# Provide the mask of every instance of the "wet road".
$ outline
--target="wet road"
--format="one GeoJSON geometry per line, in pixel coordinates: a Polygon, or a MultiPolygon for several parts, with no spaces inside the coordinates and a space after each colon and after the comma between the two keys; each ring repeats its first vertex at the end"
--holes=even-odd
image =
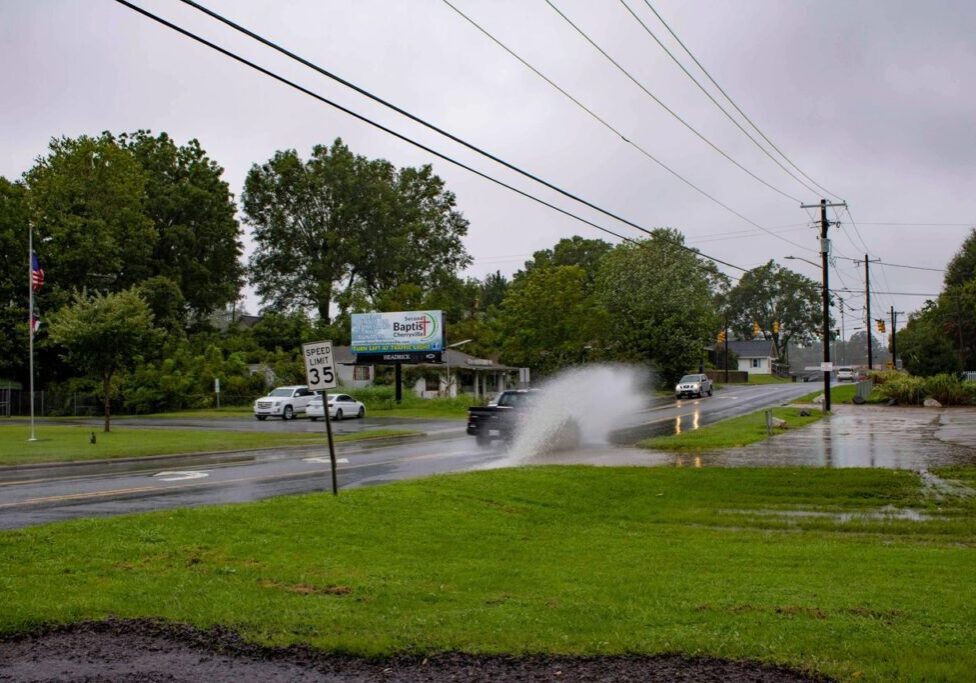
{"type": "MultiPolygon", "coordinates": [[[[12,528],[74,518],[111,515],[199,505],[250,501],[272,496],[332,490],[328,454],[321,446],[254,451],[202,462],[200,458],[142,460],[119,463],[74,465],[72,469],[44,468],[21,472],[21,480],[0,480],[0,528],[12,528]]],[[[337,446],[339,489],[384,483],[435,474],[528,463],[571,462],[598,464],[660,464],[660,456],[624,446],[648,435],[693,429],[717,420],[789,401],[812,390],[810,385],[787,384],[727,388],[712,397],[695,400],[661,401],[621,421],[602,444],[591,444],[553,457],[506,453],[502,447],[480,448],[464,432],[464,422],[374,419],[344,421],[336,425],[338,431],[407,425],[428,434],[419,439],[341,444],[337,446]]],[[[272,429],[294,431],[324,431],[324,424],[307,420],[258,422],[252,419],[221,418],[212,420],[190,420],[132,419],[123,421],[127,427],[148,429],[195,428],[234,430],[272,429]]]]}

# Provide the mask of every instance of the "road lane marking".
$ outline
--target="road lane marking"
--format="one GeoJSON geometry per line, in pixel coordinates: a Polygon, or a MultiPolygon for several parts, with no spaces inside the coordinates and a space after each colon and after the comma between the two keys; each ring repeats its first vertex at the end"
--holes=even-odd
{"type": "MultiPolygon", "coordinates": [[[[317,457],[303,458],[302,461],[304,462],[316,464],[330,464],[330,457],[319,456],[317,457]]],[[[337,464],[346,464],[349,462],[348,458],[338,458],[336,461],[337,464]]]]}
{"type": "MultiPolygon", "coordinates": [[[[67,502],[77,500],[93,499],[150,492],[170,494],[189,489],[208,487],[216,487],[221,485],[248,482],[271,481],[304,477],[316,472],[295,472],[285,474],[235,478],[226,480],[215,480],[162,487],[156,486],[136,487],[34,498],[12,503],[0,503],[0,509],[23,507],[48,503],[67,502]]],[[[369,463],[363,463],[342,468],[343,471],[409,462],[419,460],[459,455],[468,451],[456,451],[443,454],[427,454],[369,463]]],[[[327,474],[328,470],[317,470],[323,474],[327,474]]]]}
{"type": "Polygon", "coordinates": [[[209,473],[202,471],[163,471],[152,476],[160,481],[170,482],[205,478],[209,476],[209,473]]]}

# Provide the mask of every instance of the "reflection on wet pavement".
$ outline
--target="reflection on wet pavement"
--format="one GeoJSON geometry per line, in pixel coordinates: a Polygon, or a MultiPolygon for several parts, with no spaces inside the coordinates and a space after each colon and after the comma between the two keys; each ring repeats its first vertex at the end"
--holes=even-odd
{"type": "MultiPolygon", "coordinates": [[[[936,409],[840,405],[826,418],[801,429],[790,430],[750,446],[714,451],[672,453],[634,448],[586,446],[576,450],[541,454],[520,462],[527,465],[568,464],[700,467],[725,466],[759,466],[868,467],[922,470],[955,465],[976,464],[976,409],[966,408],[936,409]]],[[[675,431],[690,428],[695,416],[685,416],[685,421],[676,420],[675,431]]]]}

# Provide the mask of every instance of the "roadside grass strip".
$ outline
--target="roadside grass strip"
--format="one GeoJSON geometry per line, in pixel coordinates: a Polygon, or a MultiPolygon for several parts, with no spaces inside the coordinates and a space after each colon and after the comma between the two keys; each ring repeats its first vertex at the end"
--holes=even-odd
{"type": "MultiPolygon", "coordinates": [[[[832,403],[840,403],[851,404],[857,391],[856,384],[845,384],[831,386],[831,399],[832,403]]],[[[820,390],[809,393],[795,400],[795,403],[811,403],[819,396],[824,394],[822,387],[820,390]]],[[[884,399],[875,387],[867,402],[872,403],[881,403],[884,399]]]]}
{"type": "MultiPolygon", "coordinates": [[[[89,619],[158,617],[203,628],[219,625],[233,628],[250,641],[277,647],[301,642],[331,652],[371,656],[444,652],[593,654],[680,653],[776,663],[839,678],[874,681],[971,680],[976,667],[976,497],[930,499],[917,473],[885,470],[538,467],[476,472],[345,491],[338,497],[320,494],[276,498],[256,503],[61,523],[0,533],[0,633],[89,619]]],[[[943,472],[973,482],[971,469],[943,472]]]]}
{"type": "MultiPolygon", "coordinates": [[[[654,437],[638,442],[637,446],[654,450],[699,451],[713,450],[743,446],[766,439],[768,435],[764,410],[743,416],[729,419],[676,435],[654,437]]],[[[811,410],[809,416],[800,416],[800,409],[778,407],[772,409],[774,417],[786,420],[788,429],[799,428],[823,418],[823,411],[811,410]]],[[[773,434],[780,433],[782,429],[774,428],[773,434]]]]}
{"type": "MultiPolygon", "coordinates": [[[[323,427],[322,433],[277,433],[198,430],[143,429],[116,427],[108,434],[90,426],[69,426],[41,424],[36,427],[37,440],[29,443],[27,425],[0,425],[0,466],[135,457],[172,454],[185,454],[325,443],[327,438],[323,427]],[[96,444],[89,443],[94,432],[96,444]]],[[[418,435],[417,431],[381,429],[334,436],[337,443],[376,438],[418,435]]]]}

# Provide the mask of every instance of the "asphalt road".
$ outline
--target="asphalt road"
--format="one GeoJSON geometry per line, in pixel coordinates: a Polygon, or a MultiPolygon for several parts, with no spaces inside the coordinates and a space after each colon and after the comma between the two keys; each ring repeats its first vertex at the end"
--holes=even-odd
{"type": "MultiPolygon", "coordinates": [[[[273,496],[331,490],[331,470],[327,451],[320,446],[249,451],[233,457],[142,460],[122,463],[89,463],[69,469],[45,468],[26,472],[28,479],[0,481],[0,528],[8,529],[68,519],[112,515],[191,506],[250,501],[273,496]]],[[[478,447],[464,432],[464,422],[375,419],[342,421],[336,430],[356,430],[405,425],[428,434],[423,438],[337,445],[337,476],[340,490],[357,486],[372,485],[440,473],[455,472],[528,463],[573,462],[596,464],[664,464],[663,456],[627,446],[646,436],[693,429],[718,420],[786,402],[816,389],[811,384],[779,384],[748,387],[731,386],[705,399],[656,402],[634,415],[623,416],[619,424],[605,426],[603,437],[575,449],[556,453],[510,453],[501,444],[488,448],[478,447]]],[[[324,424],[303,419],[287,422],[221,418],[210,420],[161,419],[125,420],[126,427],[147,429],[186,428],[236,430],[267,429],[297,431],[322,431],[324,424]]]]}

